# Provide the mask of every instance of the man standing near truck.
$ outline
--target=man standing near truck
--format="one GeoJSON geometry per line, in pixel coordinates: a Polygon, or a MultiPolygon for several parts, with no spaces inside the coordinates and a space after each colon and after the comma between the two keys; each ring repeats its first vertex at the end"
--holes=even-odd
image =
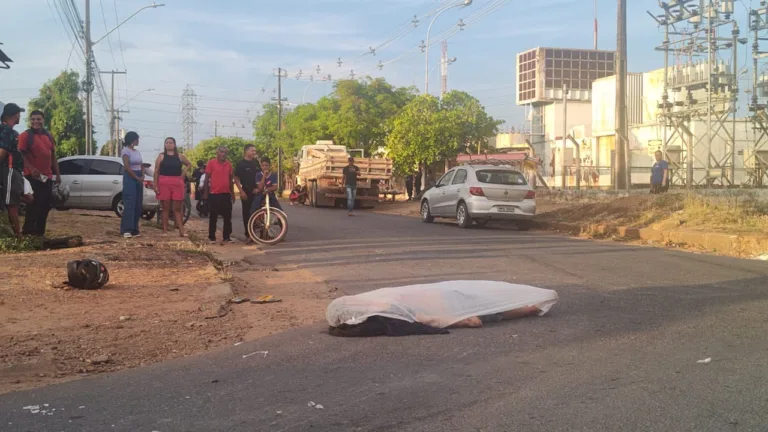
{"type": "Polygon", "coordinates": [[[354,216],[353,210],[355,206],[356,196],[357,182],[360,170],[354,163],[354,157],[348,157],[348,165],[343,170],[343,182],[346,192],[348,216],[354,216]]]}

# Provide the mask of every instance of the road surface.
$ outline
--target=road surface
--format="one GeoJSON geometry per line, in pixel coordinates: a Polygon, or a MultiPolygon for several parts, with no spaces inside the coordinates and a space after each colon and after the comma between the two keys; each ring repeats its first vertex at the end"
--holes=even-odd
{"type": "Polygon", "coordinates": [[[0,430],[17,431],[435,431],[768,431],[768,314],[768,264],[760,262],[567,238],[540,232],[520,232],[502,229],[462,230],[448,223],[425,225],[415,219],[364,213],[349,219],[344,211],[288,207],[290,229],[287,241],[251,259],[278,266],[297,265],[310,270],[348,294],[389,286],[453,279],[493,279],[557,289],[561,299],[549,315],[472,329],[453,330],[449,335],[347,339],[328,336],[323,325],[300,329],[200,356],[0,397],[0,430]],[[29,405],[40,405],[45,414],[30,414],[29,405]]]}

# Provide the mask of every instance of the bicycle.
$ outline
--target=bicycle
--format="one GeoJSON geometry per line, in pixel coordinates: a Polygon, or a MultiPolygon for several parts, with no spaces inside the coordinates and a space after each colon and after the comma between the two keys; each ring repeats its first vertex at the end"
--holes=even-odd
{"type": "Polygon", "coordinates": [[[264,204],[262,208],[254,212],[250,217],[248,223],[248,235],[256,243],[268,245],[274,245],[282,241],[287,233],[288,227],[288,222],[287,215],[282,211],[276,208],[272,208],[270,204],[270,194],[266,194],[264,204]]]}

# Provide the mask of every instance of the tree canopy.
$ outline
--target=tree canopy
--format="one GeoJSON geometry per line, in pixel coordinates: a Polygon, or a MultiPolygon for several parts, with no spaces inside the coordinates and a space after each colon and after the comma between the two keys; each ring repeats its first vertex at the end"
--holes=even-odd
{"type": "Polygon", "coordinates": [[[228,150],[228,159],[234,165],[243,159],[244,147],[248,144],[253,144],[253,142],[242,138],[234,137],[217,137],[209,139],[203,140],[196,145],[194,149],[186,151],[185,154],[188,159],[194,166],[199,161],[206,162],[216,157],[216,152],[219,146],[225,146],[228,150]]]}
{"type": "Polygon", "coordinates": [[[56,152],[58,157],[70,156],[85,153],[85,125],[83,105],[79,97],[80,90],[79,75],[76,71],[64,71],[57,77],[43,85],[39,92],[39,96],[29,102],[28,113],[34,110],[41,110],[45,115],[45,126],[50,132],[56,141],[57,147],[56,152]]]}
{"type": "Polygon", "coordinates": [[[419,96],[410,102],[394,119],[387,141],[387,155],[393,159],[396,171],[401,173],[412,172],[414,168],[422,164],[429,165],[437,161],[452,158],[466,151],[470,146],[484,144],[486,138],[495,134],[501,122],[490,117],[476,98],[464,92],[452,91],[440,100],[430,95],[419,96]]]}

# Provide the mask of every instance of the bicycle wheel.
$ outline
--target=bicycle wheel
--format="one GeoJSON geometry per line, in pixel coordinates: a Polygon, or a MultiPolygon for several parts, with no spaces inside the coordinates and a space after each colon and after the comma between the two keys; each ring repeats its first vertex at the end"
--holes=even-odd
{"type": "Polygon", "coordinates": [[[257,243],[268,245],[274,245],[283,240],[287,232],[288,225],[287,218],[283,212],[275,209],[270,209],[270,223],[267,227],[267,209],[260,209],[251,216],[248,223],[248,233],[250,238],[257,243]]]}

